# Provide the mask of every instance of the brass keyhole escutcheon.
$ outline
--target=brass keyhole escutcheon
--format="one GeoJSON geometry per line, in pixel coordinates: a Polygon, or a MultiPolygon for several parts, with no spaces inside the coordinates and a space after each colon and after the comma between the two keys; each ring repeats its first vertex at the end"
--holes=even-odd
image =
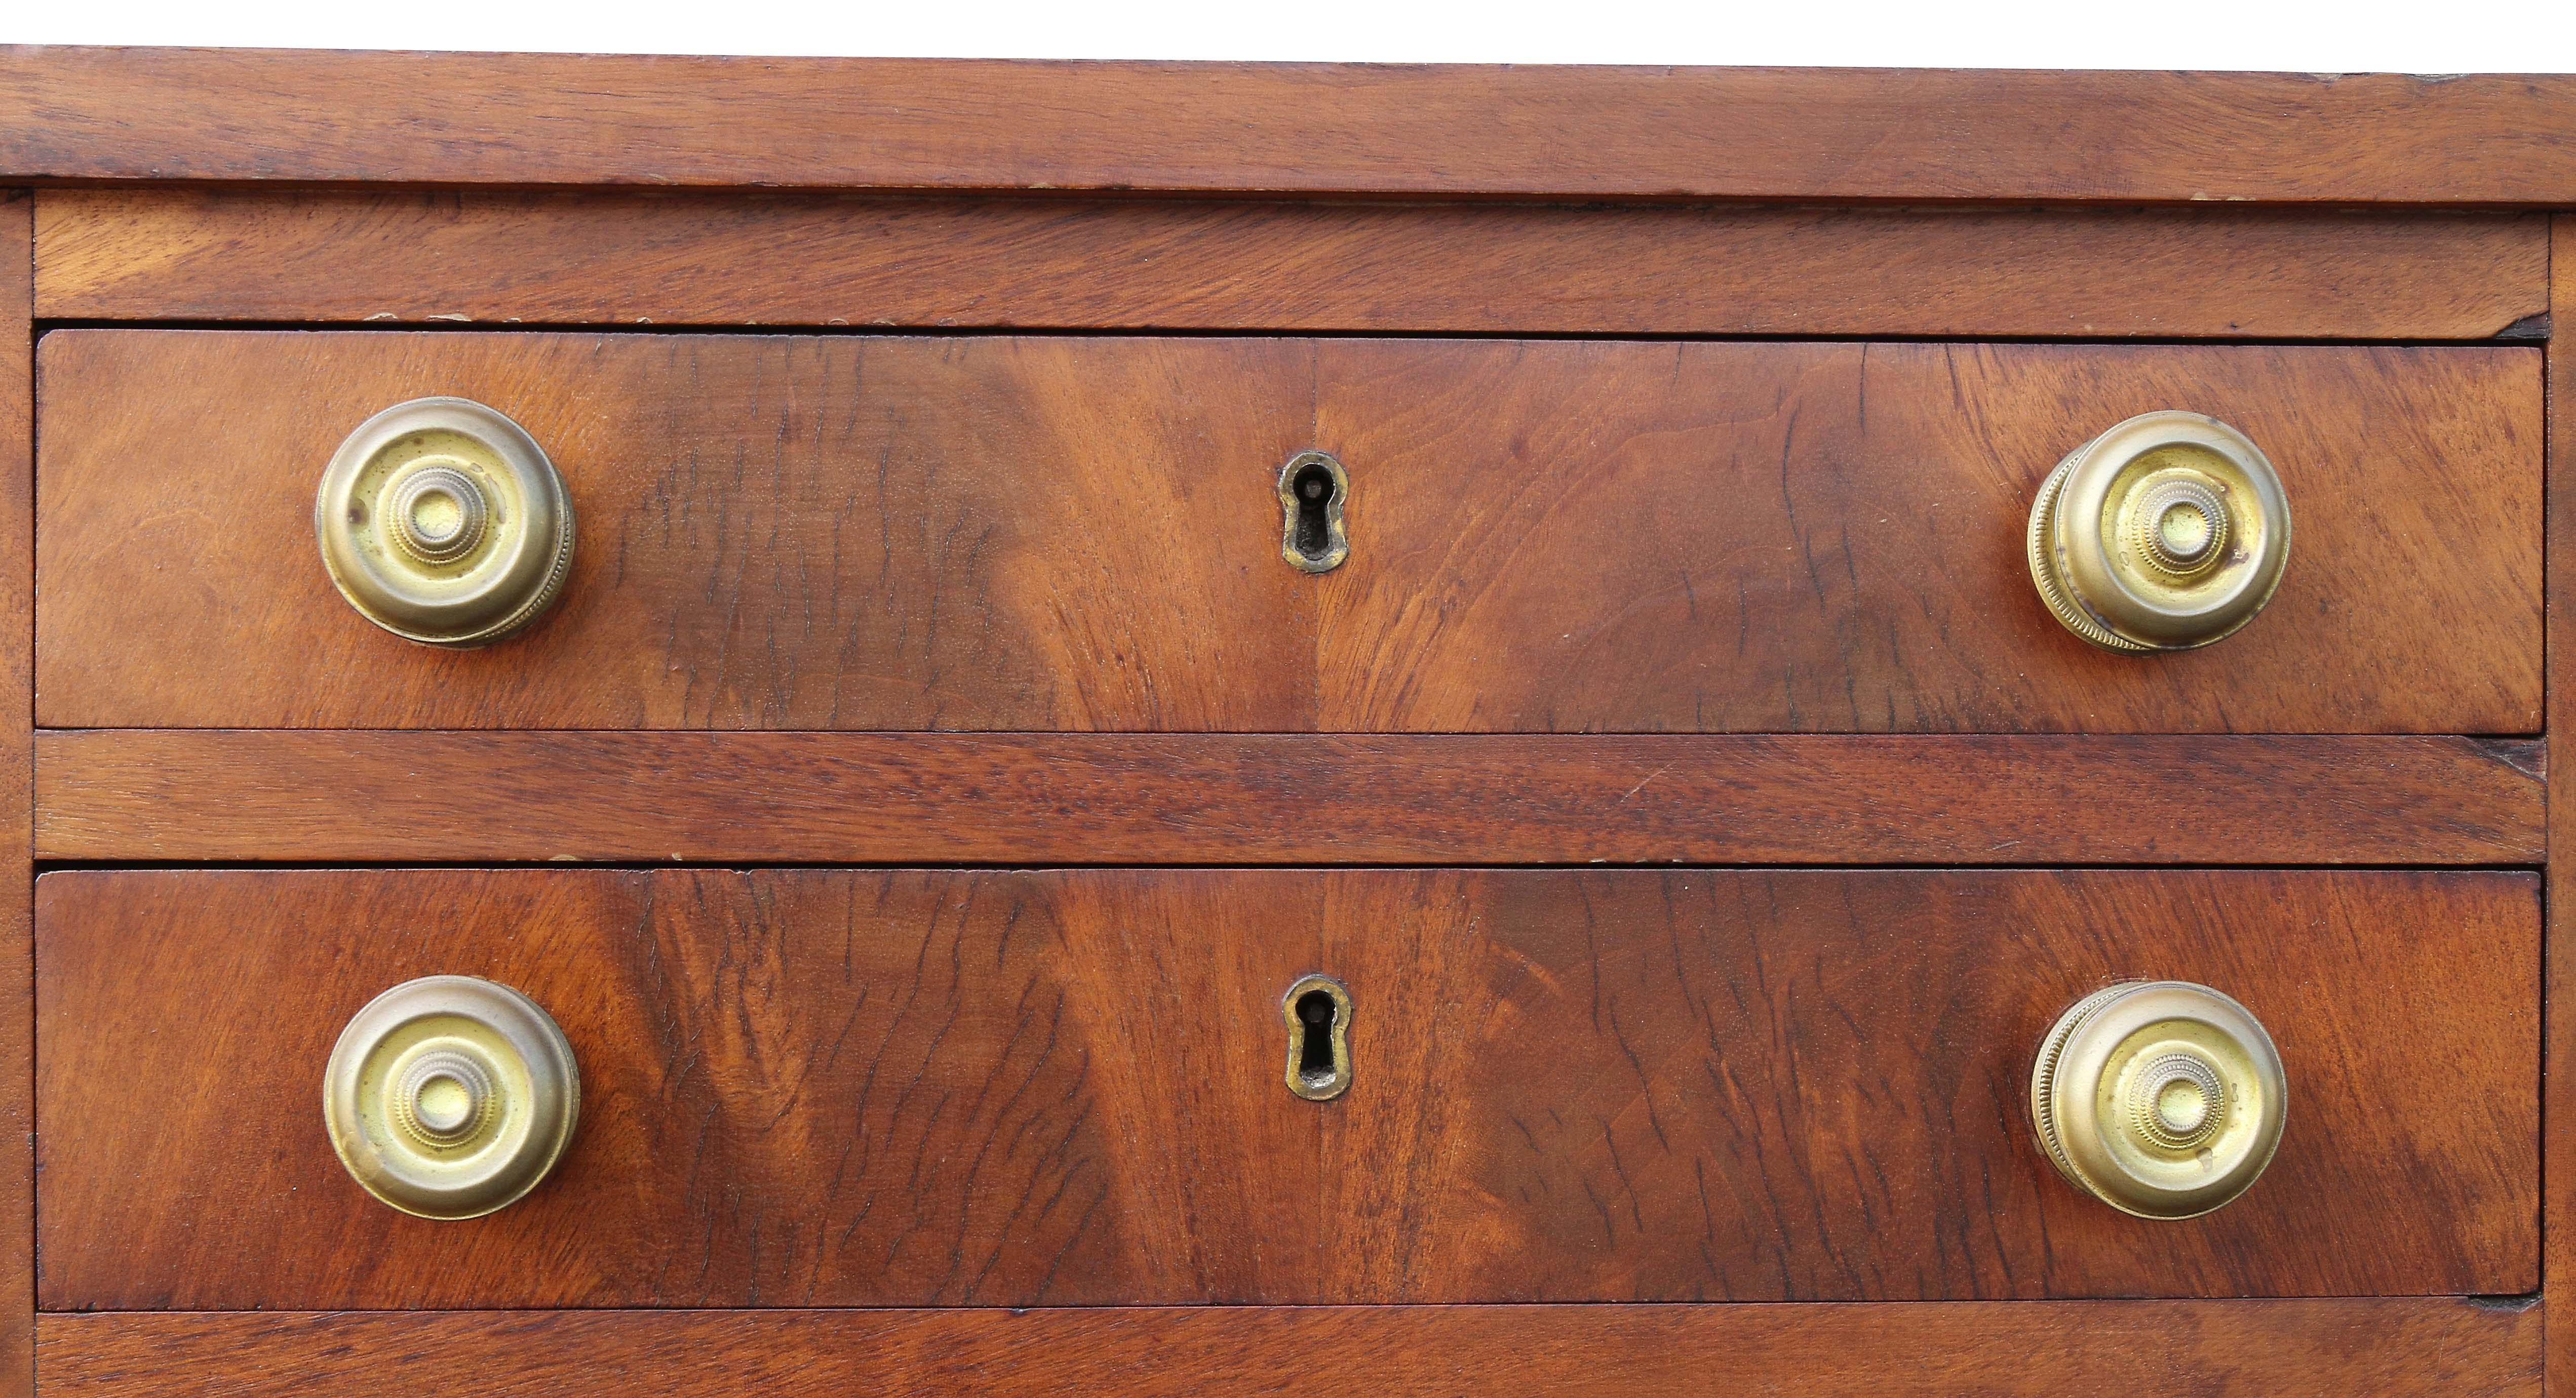
{"type": "Polygon", "coordinates": [[[1347,988],[1331,977],[1311,973],[1293,983],[1280,1002],[1288,1033],[1286,1083],[1294,1095],[1310,1101],[1329,1101],[1345,1093],[1352,1077],[1348,1045],[1348,1032],[1353,1004],[1347,988]]]}
{"type": "Polygon", "coordinates": [[[1348,489],[1348,475],[1340,462],[1329,454],[1312,451],[1297,454],[1281,470],[1277,493],[1283,512],[1283,558],[1303,572],[1318,574],[1337,569],[1347,558],[1350,550],[1344,520],[1348,489]]]}

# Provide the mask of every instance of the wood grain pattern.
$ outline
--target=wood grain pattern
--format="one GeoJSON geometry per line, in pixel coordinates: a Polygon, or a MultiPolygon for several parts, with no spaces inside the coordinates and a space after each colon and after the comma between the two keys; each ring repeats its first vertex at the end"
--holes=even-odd
{"type": "Polygon", "coordinates": [[[63,188],[39,195],[39,313],[49,318],[304,321],[486,321],[1394,332],[2061,337],[2479,339],[2527,326],[2548,307],[2545,216],[2394,212],[2318,215],[2246,208],[2085,211],[1721,208],[806,197],[63,188]]]}
{"type": "Polygon", "coordinates": [[[2539,864],[2544,853],[2540,743],[2420,737],[2266,737],[1011,735],[494,733],[344,731],[48,730],[38,735],[37,856],[47,860],[114,862],[887,862],[1233,864],[1314,863],[2539,864]],[[2188,816],[2140,818],[2140,792],[2191,791],[2188,816]]]}
{"type": "MultiPolygon", "coordinates": [[[[2576,1285],[2576,889],[2567,860],[2576,860],[2576,792],[2562,791],[2548,800],[2550,844],[2555,856],[2549,865],[2546,1003],[2548,1007],[2545,1186],[2546,1287],[2563,1295],[2576,1285]]],[[[2552,344],[2549,355],[2550,444],[2548,650],[2551,748],[2563,752],[2576,728],[2576,360],[2563,340],[2552,344]]],[[[2576,1297],[2552,1308],[2548,1324],[2549,1389],[2560,1394],[2576,1394],[2576,1297]]],[[[2555,219],[2553,246],[2553,306],[2576,316],[2576,217],[2555,219]]]]}
{"type": "Polygon", "coordinates": [[[34,460],[34,400],[32,304],[32,201],[24,191],[0,191],[0,1396],[32,1393],[34,1336],[33,1181],[32,865],[31,850],[32,763],[34,460]]]}
{"type": "Polygon", "coordinates": [[[38,717],[46,726],[1188,731],[2535,732],[2540,722],[2540,357],[2535,349],[1057,338],[65,331],[41,344],[38,717]],[[381,406],[428,392],[477,397],[521,419],[557,457],[581,512],[582,540],[563,603],[526,637],[466,655],[409,646],[368,626],[332,590],[310,538],[312,483],[343,434],[381,406]],[[2066,452],[2132,413],[2180,404],[2229,419],[2267,447],[2288,480],[2298,542],[2278,598],[2246,632],[2206,651],[2144,659],[2095,652],[2064,632],[2035,597],[2022,551],[2029,493],[2066,452]],[[1279,559],[1278,467],[1303,448],[1333,450],[1351,469],[1352,562],[1313,578],[1279,559]]]}
{"type": "Polygon", "coordinates": [[[2576,82],[2565,77],[2003,72],[1515,66],[1023,62],[355,53],[237,50],[23,48],[0,51],[0,178],[827,188],[1049,189],[1758,199],[2228,201],[2557,204],[2576,202],[2576,82]]]}
{"type": "Polygon", "coordinates": [[[46,1310],[2016,1298],[2525,1292],[2537,1282],[2537,880],[2521,873],[1217,871],[410,871],[54,872],[38,882],[40,1288],[46,1310]],[[528,991],[561,1021],[583,1061],[583,1133],[544,1189],[473,1225],[426,1224],[373,1203],[339,1173],[312,1086],[344,1018],[382,987],[429,971],[482,974],[528,991]],[[2279,1157],[2246,1198],[2186,1224],[2130,1220],[2063,1185],[2029,1142],[2028,1055],[2058,1011],[2095,984],[2139,972],[2220,984],[2260,1013],[2281,1046],[2294,1100],[2279,1157]],[[1329,1106],[1287,1093],[1277,996],[1314,969],[1351,986],[1354,1087],[1329,1106]],[[224,1092],[136,1091],[136,1084],[216,1083],[224,1092]]]}
{"type": "Polygon", "coordinates": [[[642,1378],[667,1398],[819,1398],[856,1393],[1022,1397],[1112,1393],[1134,1398],[1339,1391],[1408,1398],[1487,1394],[1556,1398],[1624,1398],[1643,1393],[1794,1392],[1808,1398],[2053,1398],[2145,1392],[2176,1395],[2529,1395],[2538,1392],[2542,1327],[2537,1308],[2500,1308],[2441,1298],[2229,1302],[1960,1303],[1571,1307],[1064,1309],[1030,1311],[494,1312],[249,1315],[47,1315],[38,1322],[45,1390],[62,1398],[303,1398],[313,1392],[411,1388],[429,1355],[492,1398],[625,1398],[642,1378]]]}

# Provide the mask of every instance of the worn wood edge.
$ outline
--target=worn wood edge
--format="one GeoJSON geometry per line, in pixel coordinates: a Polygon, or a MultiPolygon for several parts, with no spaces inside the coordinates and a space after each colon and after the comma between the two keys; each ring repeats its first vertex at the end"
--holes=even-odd
{"type": "Polygon", "coordinates": [[[0,1396],[33,1392],[34,1235],[33,994],[31,811],[33,704],[33,541],[34,375],[32,350],[33,201],[24,190],[0,191],[0,716],[0,937],[0,1396]]]}
{"type": "Polygon", "coordinates": [[[2542,853],[2544,786],[2537,742],[2443,737],[2275,736],[1209,735],[50,730],[37,734],[36,856],[43,861],[374,862],[1352,863],[2533,864],[2542,853]],[[2155,797],[2188,791],[2187,814],[2155,797]]]}
{"type": "MultiPolygon", "coordinates": [[[[2576,847],[2576,791],[2550,794],[2543,950],[2543,1292],[2560,1293],[2576,1283],[2576,1067],[2576,935],[2576,890],[2566,858],[2576,847]]],[[[2546,533],[2544,621],[2546,720],[2551,750],[2563,749],[2562,735],[2576,733],[2576,359],[2555,339],[2546,348],[2546,533]]],[[[2576,1304],[2552,1307],[2546,1324],[2548,1392],[2576,1395],[2576,1304]]],[[[2576,214],[2554,219],[2552,252],[2553,322],[2576,313],[2576,214]]]]}
{"type": "Polygon", "coordinates": [[[1712,1382],[1788,1385],[1805,1395],[1953,1394],[2058,1395],[2081,1391],[2529,1394],[2538,1386],[2542,1328],[2536,1309],[2434,1297],[2332,1300],[1810,1303],[1777,1304],[835,1311],[664,1311],[47,1314],[38,1321],[39,1366],[47,1394],[299,1395],[357,1384],[415,1389],[425,1355],[443,1372],[473,1374],[479,1394],[560,1397],[635,1393],[640,1380],[672,1398],[752,1392],[785,1395],[867,1392],[1014,1394],[1348,1391],[1429,1397],[1467,1392],[1580,1395],[1707,1391],[1712,1382]]]}
{"type": "Polygon", "coordinates": [[[547,194],[145,189],[48,189],[37,196],[37,314],[45,319],[399,324],[516,323],[1225,331],[1231,333],[1700,335],[2455,340],[2527,336],[2548,311],[2546,216],[2224,207],[2020,210],[1543,207],[1530,205],[599,192],[547,194]]]}
{"type": "Polygon", "coordinates": [[[1664,198],[2354,202],[2538,205],[2576,201],[2576,79],[2560,77],[1529,66],[1065,62],[14,47],[0,51],[0,180],[155,180],[914,189],[1043,189],[1664,198]]]}

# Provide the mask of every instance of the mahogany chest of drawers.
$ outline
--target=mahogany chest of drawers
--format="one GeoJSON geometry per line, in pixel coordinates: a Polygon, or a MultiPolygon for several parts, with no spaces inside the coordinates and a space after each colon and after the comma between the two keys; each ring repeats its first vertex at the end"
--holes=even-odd
{"type": "Polygon", "coordinates": [[[504,1393],[2576,1393],[2565,977],[2550,746],[2563,730],[2576,371],[2552,351],[2553,304],[2576,301],[2576,82],[2552,79],[1125,65],[12,50],[0,64],[0,573],[1,815],[0,1100],[0,1389],[71,1395],[405,1390],[504,1393]]]}

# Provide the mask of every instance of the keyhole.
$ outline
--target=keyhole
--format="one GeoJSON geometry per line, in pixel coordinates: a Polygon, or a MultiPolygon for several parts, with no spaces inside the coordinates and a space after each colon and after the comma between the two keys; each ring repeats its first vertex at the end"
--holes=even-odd
{"type": "Polygon", "coordinates": [[[1342,1095],[1351,1082],[1347,1037],[1351,1008],[1349,993],[1340,983],[1322,975],[1308,975],[1291,986],[1282,1003],[1290,1038],[1286,1079],[1291,1092],[1306,1100],[1325,1101],[1342,1095]]]}
{"type": "Polygon", "coordinates": [[[1347,558],[1349,547],[1343,519],[1348,487],[1347,476],[1340,463],[1326,453],[1305,452],[1292,459],[1283,469],[1278,490],[1284,514],[1283,556],[1302,571],[1319,574],[1336,568],[1347,558]]]}
{"type": "Polygon", "coordinates": [[[1295,533],[1297,552],[1310,561],[1321,559],[1330,548],[1330,532],[1326,514],[1326,504],[1334,488],[1329,474],[1321,465],[1310,465],[1299,471],[1294,487],[1298,498],[1295,533]]]}
{"type": "Polygon", "coordinates": [[[1295,1009],[1306,1030],[1300,1054],[1300,1072],[1310,1079],[1329,1077],[1335,1070],[1330,1031],[1334,1008],[1330,994],[1316,989],[1299,998],[1295,1009]]]}

